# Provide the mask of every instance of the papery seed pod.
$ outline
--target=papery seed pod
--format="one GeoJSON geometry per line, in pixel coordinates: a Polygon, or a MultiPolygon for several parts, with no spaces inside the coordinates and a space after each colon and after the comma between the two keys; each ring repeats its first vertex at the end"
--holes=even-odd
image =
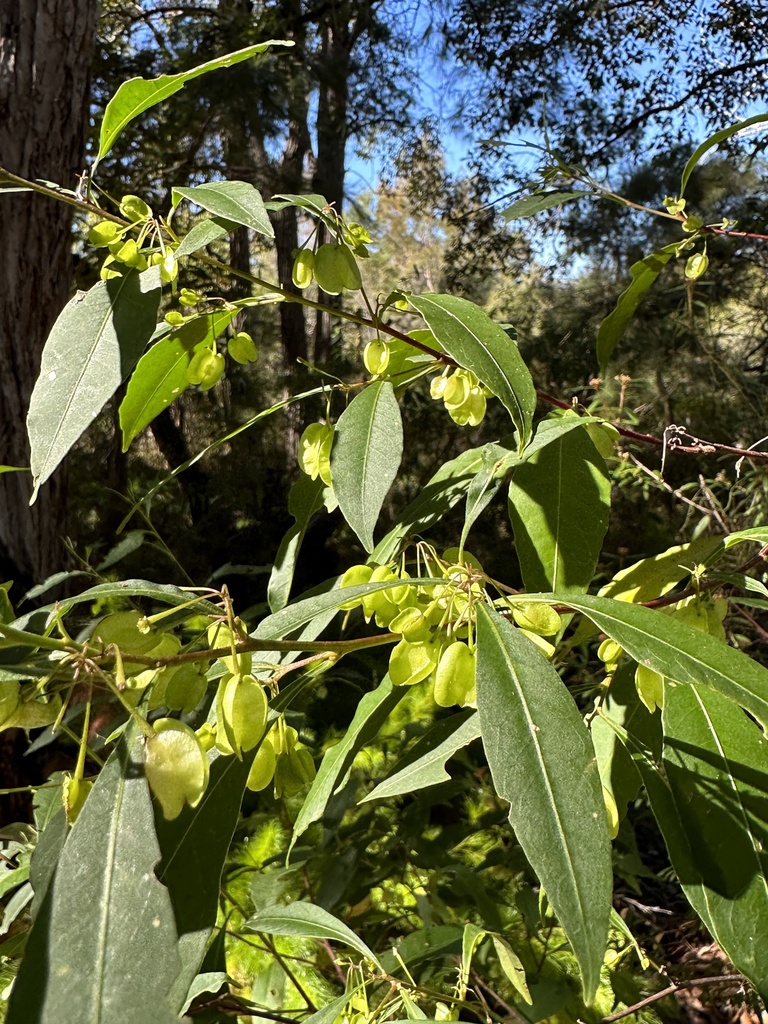
{"type": "Polygon", "coordinates": [[[246,784],[248,789],[255,792],[264,790],[271,782],[275,774],[277,759],[273,746],[268,738],[264,738],[253,760],[246,784]]]}
{"type": "Polygon", "coordinates": [[[209,778],[209,762],[198,738],[192,729],[180,721],[165,718],[152,723],[155,735],[146,738],[146,751],[145,772],[150,788],[160,805],[166,819],[172,820],[180,814],[185,804],[195,807],[204,794],[209,778]]]}
{"type": "Polygon", "coordinates": [[[314,277],[314,267],[315,259],[313,251],[307,248],[302,248],[297,253],[295,257],[292,272],[292,279],[295,286],[301,290],[303,290],[311,285],[314,277]]]}

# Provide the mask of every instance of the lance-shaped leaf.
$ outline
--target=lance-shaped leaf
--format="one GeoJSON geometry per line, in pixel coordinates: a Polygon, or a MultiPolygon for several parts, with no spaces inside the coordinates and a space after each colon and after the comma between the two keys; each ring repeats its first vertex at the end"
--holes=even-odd
{"type": "Polygon", "coordinates": [[[337,422],[331,456],[331,471],[334,489],[342,513],[368,552],[373,550],[373,531],[386,495],[397,474],[402,457],[403,439],[401,415],[392,384],[387,381],[378,381],[365,388],[349,405],[337,422]]]}
{"type": "Polygon", "coordinates": [[[298,554],[307,528],[314,514],[325,506],[332,511],[336,504],[332,490],[326,486],[320,478],[313,480],[306,474],[302,474],[293,485],[288,496],[288,510],[295,520],[294,524],[288,529],[281,542],[272,568],[268,585],[268,602],[272,613],[281,610],[288,602],[298,554]]]}
{"type": "Polygon", "coordinates": [[[278,935],[289,935],[329,940],[339,942],[354,949],[381,969],[378,959],[365,943],[349,928],[342,922],[320,907],[307,902],[297,902],[284,906],[277,906],[264,910],[248,920],[245,926],[246,931],[278,935]]]}
{"type": "Polygon", "coordinates": [[[532,592],[545,590],[586,591],[593,577],[607,527],[611,487],[604,460],[595,447],[586,428],[566,432],[514,469],[509,489],[509,511],[525,587],[532,592]]]}
{"type": "Polygon", "coordinates": [[[514,341],[476,305],[464,299],[450,295],[428,294],[420,296],[411,296],[409,301],[421,315],[444,350],[463,367],[471,371],[498,397],[509,412],[520,438],[520,450],[530,441],[536,395],[531,376],[514,341]]]}
{"type": "Polygon", "coordinates": [[[436,723],[395,766],[390,775],[359,802],[364,803],[368,801],[404,794],[450,781],[451,777],[445,768],[446,762],[456,753],[480,737],[480,724],[476,712],[462,712],[436,723]]]}
{"type": "Polygon", "coordinates": [[[443,465],[425,485],[417,496],[403,511],[398,522],[381,540],[371,554],[371,560],[383,564],[390,561],[396,553],[402,541],[409,535],[428,531],[463,498],[476,475],[483,467],[483,448],[474,448],[466,451],[443,465]]]}
{"type": "Polygon", "coordinates": [[[537,193],[519,199],[509,207],[502,211],[502,216],[508,221],[527,218],[551,208],[592,194],[585,190],[577,190],[568,192],[560,191],[552,191],[537,193]]]}
{"type": "Polygon", "coordinates": [[[494,611],[480,605],[477,614],[477,699],[482,738],[497,793],[510,803],[509,821],[568,938],[581,968],[585,1001],[591,1001],[598,987],[607,942],[613,880],[608,823],[594,751],[586,726],[575,704],[553,667],[515,627],[494,611]]]}
{"type": "Polygon", "coordinates": [[[235,227],[234,223],[216,217],[203,220],[193,226],[184,237],[174,255],[178,258],[190,255],[225,236],[235,227]]]}
{"type": "Polygon", "coordinates": [[[680,197],[684,194],[688,181],[693,170],[707,152],[714,147],[755,124],[768,122],[768,113],[761,113],[734,124],[715,133],[699,145],[687,162],[681,176],[680,197]]]}
{"type": "Polygon", "coordinates": [[[713,691],[690,686],[668,687],[663,715],[664,733],[664,768],[681,827],[689,840],[694,877],[683,869],[679,879],[684,887],[698,886],[700,899],[706,902],[707,915],[714,937],[736,966],[750,979],[765,1000],[768,995],[768,964],[764,939],[768,933],[768,825],[765,809],[768,798],[768,748],[761,731],[736,704],[713,691]]]}
{"type": "Polygon", "coordinates": [[[40,373],[31,397],[27,421],[31,452],[31,469],[34,480],[33,502],[41,484],[46,480],[131,371],[154,331],[161,292],[159,268],[154,267],[142,273],[130,271],[121,277],[98,283],[89,291],[71,299],[56,321],[45,344],[40,373]]]}
{"type": "Polygon", "coordinates": [[[659,275],[662,269],[677,250],[677,244],[671,244],[650,254],[634,264],[630,267],[631,283],[620,296],[614,309],[601,323],[598,330],[596,352],[601,373],[603,372],[616,346],[623,336],[629,323],[640,303],[659,275]]]}
{"type": "Polygon", "coordinates": [[[320,767],[294,824],[291,847],[311,824],[322,817],[331,798],[344,786],[356,754],[376,736],[380,728],[407,691],[407,687],[393,687],[387,674],[375,691],[367,694],[361,699],[352,721],[341,741],[326,751],[320,767]]]}
{"type": "Polygon", "coordinates": [[[231,180],[204,184],[194,187],[177,187],[172,190],[173,202],[175,206],[184,198],[224,220],[250,228],[257,232],[270,238],[275,235],[260,193],[250,182],[231,180]]]}
{"type": "Polygon", "coordinates": [[[217,58],[184,72],[172,75],[163,75],[153,79],[133,78],[123,83],[107,105],[100,130],[99,149],[94,166],[109,152],[120,133],[138,115],[177,92],[189,81],[217,69],[232,66],[263,52],[271,46],[293,46],[293,41],[269,40],[217,58]]]}
{"type": "Polygon", "coordinates": [[[168,891],[153,873],[160,856],[155,833],[153,807],[142,770],[121,751],[109,759],[67,839],[57,869],[35,921],[8,1008],[7,1024],[59,1024],[63,1021],[76,1021],[80,1024],[171,1024],[179,1018],[167,997],[181,969],[174,916],[168,891]]]}
{"type": "Polygon", "coordinates": [[[237,314],[237,309],[229,309],[218,312],[206,314],[189,321],[151,347],[140,359],[128,385],[118,414],[123,437],[122,451],[127,451],[132,440],[161,412],[171,404],[189,385],[187,371],[194,354],[201,348],[212,343],[222,333],[237,314]]]}
{"type": "Polygon", "coordinates": [[[599,592],[600,597],[609,597],[628,602],[641,603],[661,597],[692,572],[699,563],[712,563],[725,551],[727,544],[723,538],[703,537],[682,545],[676,545],[656,555],[639,561],[619,571],[599,592]]]}
{"type": "Polygon", "coordinates": [[[683,683],[695,683],[714,688],[751,713],[764,728],[768,728],[768,670],[749,656],[711,636],[657,610],[616,600],[586,595],[550,594],[546,595],[525,595],[525,602],[539,602],[565,604],[574,610],[584,612],[600,630],[616,641],[634,660],[671,679],[683,683]]]}
{"type": "Polygon", "coordinates": [[[343,605],[355,601],[364,596],[395,587],[409,586],[444,585],[444,579],[432,578],[421,579],[405,580],[398,579],[343,588],[336,587],[332,590],[305,598],[263,619],[252,635],[256,639],[266,640],[284,638],[325,613],[340,610],[343,605]]]}

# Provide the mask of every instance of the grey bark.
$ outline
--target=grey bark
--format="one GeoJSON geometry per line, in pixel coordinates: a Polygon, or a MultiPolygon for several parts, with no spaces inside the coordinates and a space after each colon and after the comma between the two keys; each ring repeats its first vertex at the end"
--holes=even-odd
{"type": "MultiPolygon", "coordinates": [[[[0,0],[0,167],[28,179],[45,179],[73,189],[83,168],[85,127],[87,122],[91,63],[95,45],[100,0],[0,0]]],[[[0,194],[0,464],[24,466],[30,465],[25,423],[30,394],[37,376],[42,348],[51,326],[72,291],[71,208],[30,192],[0,194]]],[[[23,585],[41,579],[63,565],[65,552],[60,538],[66,533],[66,473],[60,469],[43,489],[35,505],[30,508],[31,480],[27,473],[0,473],[0,578],[14,578],[23,585]]]]}

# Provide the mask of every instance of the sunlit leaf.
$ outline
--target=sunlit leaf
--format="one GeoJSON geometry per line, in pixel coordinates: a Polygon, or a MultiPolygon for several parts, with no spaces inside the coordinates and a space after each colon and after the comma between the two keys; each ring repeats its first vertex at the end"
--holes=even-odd
{"type": "Polygon", "coordinates": [[[501,401],[508,411],[520,435],[520,449],[524,448],[530,439],[532,428],[532,419],[536,404],[536,394],[530,374],[514,341],[480,308],[467,300],[450,295],[428,294],[409,297],[409,302],[422,316],[444,350],[463,367],[472,371],[501,401]]]}
{"type": "Polygon", "coordinates": [[[40,373],[31,398],[27,420],[31,451],[31,469],[34,480],[33,502],[39,489],[131,371],[154,331],[160,298],[160,271],[153,267],[142,273],[129,271],[122,277],[100,282],[89,291],[71,299],[53,326],[44,348],[40,373]]]}
{"type": "Polygon", "coordinates": [[[294,824],[292,846],[311,824],[321,818],[330,800],[345,784],[354,759],[358,752],[375,737],[388,716],[408,691],[406,687],[394,687],[386,675],[377,688],[363,697],[342,740],[326,751],[315,779],[294,824]]]}
{"type": "Polygon", "coordinates": [[[436,723],[395,766],[387,778],[374,788],[360,803],[409,793],[448,781],[451,777],[445,768],[446,762],[459,751],[480,737],[480,724],[476,712],[462,712],[436,723]]]}
{"type": "Polygon", "coordinates": [[[175,205],[183,198],[224,220],[250,228],[260,234],[270,238],[275,235],[260,193],[252,184],[242,181],[222,181],[208,183],[193,187],[177,187],[173,189],[173,201],[175,205]]]}
{"type": "Polygon", "coordinates": [[[631,282],[620,296],[614,309],[601,323],[598,330],[596,353],[601,374],[605,368],[640,303],[658,277],[663,268],[676,252],[677,244],[671,244],[652,253],[630,266],[631,282]]]}
{"type": "Polygon", "coordinates": [[[698,146],[686,164],[681,176],[680,197],[684,194],[690,176],[696,166],[709,150],[755,124],[768,122],[768,113],[761,113],[734,124],[715,133],[698,146]]]}
{"type": "Polygon", "coordinates": [[[355,950],[380,968],[379,962],[375,955],[363,941],[346,925],[320,907],[307,902],[296,902],[283,906],[272,907],[258,913],[247,921],[245,926],[247,931],[278,935],[290,935],[328,940],[339,942],[355,950]]]}
{"type": "Polygon", "coordinates": [[[337,422],[331,458],[331,471],[334,489],[341,511],[367,551],[373,551],[373,533],[383,502],[397,474],[402,456],[403,437],[400,411],[391,382],[379,381],[371,384],[355,397],[337,422]]]}
{"type": "Polygon", "coordinates": [[[516,552],[520,561],[524,585],[528,591],[557,590],[561,592],[586,590],[593,577],[607,527],[611,485],[604,460],[597,451],[586,429],[582,428],[562,435],[514,469],[509,489],[509,511],[514,532],[516,552]]]}
{"type": "Polygon", "coordinates": [[[163,75],[153,79],[134,78],[122,83],[107,105],[101,125],[98,155],[93,167],[109,152],[120,133],[138,115],[177,92],[189,81],[209,72],[234,65],[263,52],[271,46],[293,46],[293,41],[269,40],[217,58],[184,72],[171,75],[163,75]]]}

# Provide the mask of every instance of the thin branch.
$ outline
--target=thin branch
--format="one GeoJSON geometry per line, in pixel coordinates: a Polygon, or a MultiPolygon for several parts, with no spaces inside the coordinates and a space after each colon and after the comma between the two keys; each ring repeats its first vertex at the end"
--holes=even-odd
{"type": "Polygon", "coordinates": [[[745,979],[740,975],[720,975],[701,978],[672,984],[666,988],[622,1010],[601,1019],[600,1024],[610,1024],[631,1015],[660,1000],[683,990],[711,984],[732,984],[737,982],[743,985],[745,979]]]}

